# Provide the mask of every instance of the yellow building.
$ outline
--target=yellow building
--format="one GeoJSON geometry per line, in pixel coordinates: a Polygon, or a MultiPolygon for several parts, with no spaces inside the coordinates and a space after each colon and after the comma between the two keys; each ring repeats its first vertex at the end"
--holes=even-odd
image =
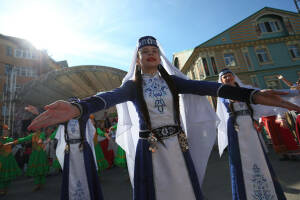
{"type": "Polygon", "coordinates": [[[14,37],[4,35],[0,34],[0,91],[2,95],[2,98],[0,98],[0,107],[1,111],[0,120],[0,124],[5,123],[11,125],[14,120],[18,120],[18,116],[15,116],[16,110],[19,108],[15,100],[16,98],[16,92],[21,86],[30,81],[37,78],[46,73],[50,71],[56,70],[62,67],[57,63],[48,55],[46,51],[42,51],[37,49],[30,43],[26,40],[14,37]]]}

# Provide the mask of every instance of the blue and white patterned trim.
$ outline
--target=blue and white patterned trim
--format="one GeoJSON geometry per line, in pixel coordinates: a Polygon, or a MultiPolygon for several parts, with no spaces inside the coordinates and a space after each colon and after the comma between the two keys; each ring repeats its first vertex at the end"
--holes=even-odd
{"type": "Polygon", "coordinates": [[[104,109],[106,109],[107,105],[107,103],[102,97],[95,95],[94,97],[101,99],[104,103],[104,109]]]}

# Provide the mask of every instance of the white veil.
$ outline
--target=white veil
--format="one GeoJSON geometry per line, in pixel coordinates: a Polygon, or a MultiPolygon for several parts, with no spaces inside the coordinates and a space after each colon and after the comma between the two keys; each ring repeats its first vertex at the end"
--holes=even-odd
{"type": "MultiPolygon", "coordinates": [[[[218,98],[217,107],[217,114],[220,119],[220,123],[218,125],[218,143],[219,151],[220,157],[227,146],[228,145],[227,128],[227,123],[229,116],[229,115],[226,108],[224,104],[222,103],[221,98],[218,98]]],[[[279,114],[281,114],[288,111],[287,109],[278,107],[261,105],[259,104],[251,104],[251,106],[253,110],[253,118],[257,120],[262,116],[271,116],[279,114]]],[[[298,92],[297,91],[285,90],[279,90],[282,91],[288,92],[291,94],[282,96],[282,98],[292,103],[299,104],[300,100],[300,97],[298,92]]],[[[247,85],[243,84],[241,80],[236,76],[236,74],[230,71],[230,73],[232,73],[235,78],[235,82],[237,82],[240,87],[256,89],[258,89],[251,86],[252,85],[247,85]]],[[[221,77],[221,76],[219,76],[218,82],[222,84],[221,77]]]]}
{"type": "MultiPolygon", "coordinates": [[[[200,184],[202,184],[208,159],[216,138],[216,123],[218,118],[205,96],[185,94],[180,96],[180,112],[182,121],[182,125],[187,135],[190,148],[190,151],[195,167],[200,184]]],[[[118,124],[116,138],[117,143],[126,151],[128,169],[132,184],[133,186],[135,153],[137,144],[139,137],[139,121],[137,112],[132,102],[117,104],[118,118],[118,124]]],[[[158,42],[157,41],[160,51],[161,63],[168,73],[185,79],[189,79],[169,62],[158,42]]],[[[123,80],[122,84],[129,80],[134,79],[134,74],[136,62],[138,47],[136,47],[130,67],[129,71],[123,80]]]]}
{"type": "MultiPolygon", "coordinates": [[[[227,109],[221,100],[222,99],[218,97],[217,102],[217,116],[219,117],[220,121],[220,122],[217,127],[218,131],[218,145],[220,157],[222,155],[224,150],[228,145],[227,127],[227,123],[229,116],[227,109]]],[[[242,83],[242,82],[233,72],[229,71],[229,73],[232,73],[235,79],[235,83],[236,81],[238,83],[240,87],[253,88],[249,85],[246,85],[242,83]]],[[[222,83],[221,78],[222,75],[219,75],[218,83],[222,83]]]]}

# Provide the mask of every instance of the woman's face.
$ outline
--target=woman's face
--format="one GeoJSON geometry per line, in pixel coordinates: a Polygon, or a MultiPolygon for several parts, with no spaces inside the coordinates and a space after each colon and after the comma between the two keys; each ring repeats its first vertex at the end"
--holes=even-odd
{"type": "Polygon", "coordinates": [[[221,80],[224,85],[225,84],[235,86],[234,82],[235,84],[235,79],[232,73],[227,73],[225,74],[221,77],[221,80]]]}
{"type": "Polygon", "coordinates": [[[157,68],[157,67],[160,63],[161,62],[160,57],[159,49],[157,47],[153,46],[143,46],[138,52],[137,64],[141,66],[142,70],[145,71],[157,68]]]}

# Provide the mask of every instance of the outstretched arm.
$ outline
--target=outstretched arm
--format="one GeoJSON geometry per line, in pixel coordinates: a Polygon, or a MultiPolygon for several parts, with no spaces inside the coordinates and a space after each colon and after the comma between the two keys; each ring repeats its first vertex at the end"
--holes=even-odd
{"type": "Polygon", "coordinates": [[[227,85],[220,84],[220,83],[204,81],[188,80],[183,79],[175,76],[172,77],[178,89],[179,93],[186,94],[186,93],[193,94],[221,97],[225,99],[230,99],[245,102],[266,105],[271,106],[282,107],[291,110],[300,111],[300,107],[296,105],[282,99],[279,95],[285,95],[289,93],[285,92],[270,90],[257,90],[245,88],[238,87],[234,87],[227,85]]]}
{"type": "Polygon", "coordinates": [[[293,85],[293,83],[284,78],[282,75],[278,75],[277,77],[278,79],[283,81],[287,86],[292,87],[293,85]]]}
{"type": "Polygon", "coordinates": [[[53,103],[44,107],[46,111],[41,114],[33,120],[33,122],[29,125],[28,130],[35,130],[57,124],[65,122],[73,118],[88,116],[92,113],[102,110],[123,102],[132,101],[135,89],[135,82],[129,81],[122,86],[111,91],[102,93],[96,95],[82,100],[78,103],[71,103],[64,101],[60,100],[53,103]]]}

